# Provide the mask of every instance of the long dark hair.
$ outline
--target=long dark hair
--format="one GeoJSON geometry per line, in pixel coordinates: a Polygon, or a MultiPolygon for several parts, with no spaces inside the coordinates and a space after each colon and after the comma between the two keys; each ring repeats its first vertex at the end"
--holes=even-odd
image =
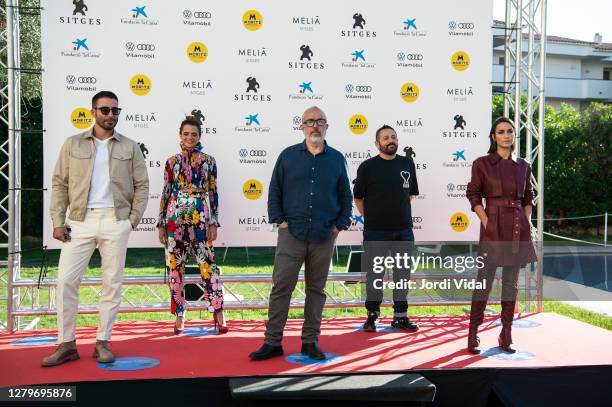
{"type": "Polygon", "coordinates": [[[182,121],[180,126],[179,133],[182,133],[183,127],[186,125],[190,125],[195,127],[198,129],[198,133],[201,135],[202,131],[200,121],[195,118],[195,116],[186,116],[186,118],[182,121]]]}
{"type": "MultiPolygon", "coordinates": [[[[489,134],[490,146],[487,154],[495,153],[497,150],[497,144],[495,140],[495,136],[496,128],[500,123],[508,123],[512,128],[516,137],[514,138],[518,137],[514,123],[510,118],[503,116],[496,119],[493,123],[489,134]]],[[[516,144],[513,142],[511,149],[511,152],[515,152],[516,144]]]]}

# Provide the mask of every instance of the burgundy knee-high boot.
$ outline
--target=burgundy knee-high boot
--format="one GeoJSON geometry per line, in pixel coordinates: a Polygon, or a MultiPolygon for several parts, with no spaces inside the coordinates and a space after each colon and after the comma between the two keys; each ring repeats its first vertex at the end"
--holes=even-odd
{"type": "Polygon", "coordinates": [[[475,354],[479,354],[481,350],[479,347],[480,341],[477,333],[479,325],[483,322],[484,318],[484,311],[486,307],[487,303],[486,301],[472,301],[471,305],[470,316],[470,322],[468,336],[468,343],[467,347],[469,352],[475,354]]]}
{"type": "Polygon", "coordinates": [[[512,323],[514,315],[515,301],[501,301],[501,315],[502,329],[498,339],[499,347],[503,350],[510,353],[515,353],[516,349],[513,345],[511,329],[512,331],[512,323]]]}

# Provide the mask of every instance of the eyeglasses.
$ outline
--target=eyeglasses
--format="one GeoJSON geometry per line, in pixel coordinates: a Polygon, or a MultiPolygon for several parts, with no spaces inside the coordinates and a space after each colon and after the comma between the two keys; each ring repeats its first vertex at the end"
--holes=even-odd
{"type": "Polygon", "coordinates": [[[315,125],[322,126],[326,125],[327,123],[326,119],[320,118],[322,119],[315,119],[317,120],[311,119],[303,120],[303,124],[308,127],[314,127],[315,125]]]}
{"type": "Polygon", "coordinates": [[[114,116],[118,116],[121,113],[122,109],[123,108],[113,107],[114,108],[106,107],[95,107],[92,109],[99,110],[103,115],[107,116],[111,112],[112,112],[114,116]]]}

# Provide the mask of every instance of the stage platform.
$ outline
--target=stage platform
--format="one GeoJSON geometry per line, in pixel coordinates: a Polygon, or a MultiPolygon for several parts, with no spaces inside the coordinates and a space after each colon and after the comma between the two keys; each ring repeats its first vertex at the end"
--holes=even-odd
{"type": "Polygon", "coordinates": [[[471,355],[465,350],[468,321],[467,316],[417,316],[410,318],[421,327],[417,333],[390,330],[390,318],[382,318],[379,332],[369,334],[360,330],[363,318],[336,318],[324,320],[319,344],[329,355],[328,361],[316,362],[299,355],[302,320],[289,320],[285,331],[284,356],[260,362],[251,361],[247,354],[261,346],[265,321],[229,321],[230,333],[216,336],[211,321],[191,320],[186,323],[186,332],[180,336],[173,335],[173,321],[140,321],[117,323],[113,332],[112,347],[119,360],[109,366],[98,365],[92,357],[96,327],[78,328],[77,343],[81,359],[51,368],[40,368],[40,360],[54,350],[54,331],[25,331],[0,336],[0,387],[35,384],[128,381],[161,382],[153,379],[194,379],[214,378],[215,384],[232,377],[419,372],[436,384],[432,377],[456,377],[467,381],[466,386],[482,373],[486,372],[491,381],[486,385],[494,386],[491,374],[527,372],[525,378],[531,373],[539,377],[546,371],[568,374],[578,379],[585,370],[602,379],[610,379],[612,360],[612,332],[552,313],[521,315],[515,320],[513,334],[519,352],[511,355],[497,349],[497,337],[501,328],[497,316],[487,316],[480,332],[482,355],[471,355]]]}

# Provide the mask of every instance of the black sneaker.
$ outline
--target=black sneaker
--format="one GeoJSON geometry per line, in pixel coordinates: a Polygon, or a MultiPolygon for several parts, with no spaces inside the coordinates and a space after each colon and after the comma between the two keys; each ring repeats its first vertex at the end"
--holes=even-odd
{"type": "Polygon", "coordinates": [[[368,312],[368,317],[366,321],[363,326],[363,330],[366,332],[376,332],[376,321],[379,315],[375,312],[368,312]]]}
{"type": "Polygon", "coordinates": [[[414,332],[418,331],[418,326],[410,321],[407,317],[394,317],[392,323],[391,322],[391,327],[395,329],[405,330],[409,331],[414,332]]]}

